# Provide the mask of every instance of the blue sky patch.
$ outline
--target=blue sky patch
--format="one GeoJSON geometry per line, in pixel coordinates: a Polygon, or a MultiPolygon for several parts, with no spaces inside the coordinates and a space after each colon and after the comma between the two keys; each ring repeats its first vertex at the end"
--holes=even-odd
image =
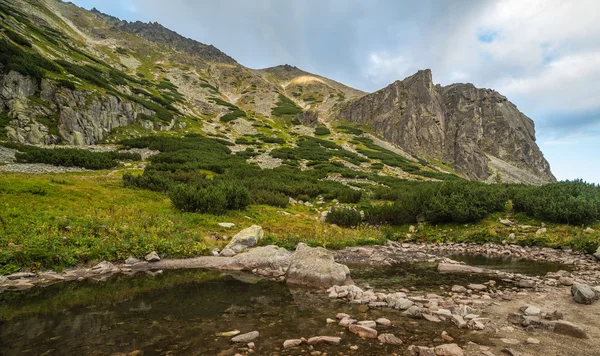
{"type": "Polygon", "coordinates": [[[480,42],[489,43],[493,42],[498,36],[498,32],[494,30],[482,30],[477,34],[477,38],[480,42]]]}

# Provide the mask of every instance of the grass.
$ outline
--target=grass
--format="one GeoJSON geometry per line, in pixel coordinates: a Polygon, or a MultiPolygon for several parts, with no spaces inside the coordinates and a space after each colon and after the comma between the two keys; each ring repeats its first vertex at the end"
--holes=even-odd
{"type": "Polygon", "coordinates": [[[221,239],[214,240],[213,236],[232,236],[234,232],[218,226],[218,222],[226,221],[235,223],[240,229],[256,223],[265,229],[267,241],[293,249],[296,241],[306,241],[313,245],[333,247],[379,242],[381,234],[376,230],[363,231],[355,229],[346,229],[316,222],[313,215],[306,206],[286,209],[301,216],[281,216],[276,208],[265,206],[251,206],[244,211],[234,211],[219,217],[208,214],[184,213],[175,209],[166,194],[122,187],[121,172],[110,176],[106,170],[92,173],[31,175],[15,173],[2,173],[0,179],[0,274],[13,272],[22,268],[49,268],[60,269],[80,263],[93,264],[103,260],[122,260],[130,256],[142,257],[152,250],[174,257],[188,257],[207,254],[215,247],[223,247],[227,242],[221,239]]]}

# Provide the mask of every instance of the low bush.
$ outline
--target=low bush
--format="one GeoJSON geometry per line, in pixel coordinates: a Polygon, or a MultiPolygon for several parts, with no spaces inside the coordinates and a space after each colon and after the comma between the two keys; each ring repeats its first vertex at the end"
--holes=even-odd
{"type": "Polygon", "coordinates": [[[247,189],[236,184],[228,183],[218,183],[209,185],[204,187],[191,185],[177,185],[172,188],[170,192],[170,197],[172,202],[175,207],[183,211],[192,212],[208,213],[216,215],[221,215],[230,210],[243,210],[250,202],[250,197],[247,189]]]}
{"type": "Polygon", "coordinates": [[[28,75],[37,79],[41,79],[45,77],[45,71],[60,73],[61,71],[59,67],[39,54],[34,52],[25,50],[18,46],[4,39],[0,39],[0,68],[6,73],[12,70],[16,71],[24,75],[28,75]]]}
{"type": "Polygon", "coordinates": [[[344,227],[355,227],[361,224],[362,218],[360,212],[353,208],[334,208],[327,214],[326,221],[332,224],[344,227]]]}
{"type": "Polygon", "coordinates": [[[323,126],[319,126],[314,130],[315,135],[320,136],[329,135],[331,132],[327,127],[323,126]]]}
{"type": "Polygon", "coordinates": [[[580,180],[575,180],[543,185],[542,187],[519,186],[515,187],[511,190],[514,209],[516,210],[549,222],[573,224],[577,225],[584,224],[588,224],[600,220],[600,186],[580,180]]]}
{"type": "Polygon", "coordinates": [[[285,96],[279,93],[278,100],[276,106],[272,108],[271,115],[279,117],[287,117],[292,116],[299,113],[303,111],[300,107],[295,104],[292,100],[285,96]]]}

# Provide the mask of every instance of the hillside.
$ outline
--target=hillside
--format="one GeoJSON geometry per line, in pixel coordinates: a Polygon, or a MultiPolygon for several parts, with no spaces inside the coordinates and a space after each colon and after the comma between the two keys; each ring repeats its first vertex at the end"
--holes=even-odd
{"type": "MultiPolygon", "coordinates": [[[[54,0],[2,1],[0,5],[3,49],[0,76],[0,139],[32,144],[94,145],[117,142],[123,138],[144,136],[164,132],[175,134],[198,133],[219,136],[232,142],[243,142],[243,136],[259,134],[284,140],[294,146],[299,136],[314,136],[315,126],[327,125],[330,139],[354,151],[360,146],[352,143],[353,137],[337,127],[349,122],[359,123],[371,138],[427,171],[452,172],[469,179],[540,184],[555,180],[535,141],[533,123],[497,92],[480,90],[468,85],[457,85],[441,88],[433,85],[429,71],[422,88],[417,88],[419,74],[370,95],[324,77],[287,65],[258,70],[247,68],[216,48],[179,35],[157,23],[127,22],[95,10],[87,11],[72,4],[54,0]],[[404,96],[403,106],[398,110],[398,100],[404,96]],[[492,134],[507,131],[509,135],[492,134]]],[[[411,172],[388,168],[386,174],[411,178],[411,172]]],[[[250,148],[239,143],[234,152],[250,148]]],[[[265,153],[280,145],[275,141],[273,147],[266,147],[265,153]]]]}

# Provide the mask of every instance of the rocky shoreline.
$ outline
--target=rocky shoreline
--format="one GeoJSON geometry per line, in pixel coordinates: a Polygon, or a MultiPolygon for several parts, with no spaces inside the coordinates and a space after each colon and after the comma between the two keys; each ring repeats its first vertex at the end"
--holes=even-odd
{"type": "MultiPolygon", "coordinates": [[[[20,272],[0,277],[0,292],[27,290],[34,287],[43,287],[59,282],[90,280],[101,282],[118,273],[129,275],[137,273],[160,274],[163,270],[199,268],[226,271],[244,271],[264,278],[286,281],[289,285],[316,288],[312,293],[326,294],[329,298],[354,305],[363,316],[371,309],[401,313],[403,317],[444,325],[448,328],[440,337],[443,344],[429,347],[410,345],[405,349],[412,355],[481,355],[490,356],[497,352],[513,355],[521,354],[515,349],[533,345],[539,346],[540,338],[551,347],[553,339],[545,334],[525,337],[537,330],[541,333],[549,333],[594,343],[600,332],[600,325],[590,328],[571,315],[569,308],[579,305],[597,310],[595,302],[600,296],[600,269],[600,264],[595,257],[574,251],[511,245],[477,244],[422,244],[389,242],[384,246],[353,247],[334,252],[299,244],[294,253],[275,246],[252,247],[261,241],[262,231],[258,226],[241,231],[222,252],[215,251],[213,256],[204,256],[187,259],[163,259],[155,253],[149,253],[144,260],[129,258],[123,263],[102,262],[90,268],[82,267],[70,269],[63,272],[20,272]],[[438,293],[428,293],[400,288],[394,291],[378,291],[367,285],[360,287],[352,282],[347,264],[359,264],[373,266],[392,266],[399,263],[435,263],[442,279],[445,273],[489,276],[489,282],[442,287],[438,293]],[[546,273],[540,277],[470,266],[446,257],[458,254],[494,256],[567,265],[572,269],[546,273]],[[495,341],[496,348],[470,343],[460,346],[453,342],[452,330],[481,334],[484,338],[495,341]],[[561,301],[555,309],[545,306],[557,301],[561,301]]],[[[338,324],[349,332],[381,344],[402,345],[402,340],[389,331],[387,320],[364,320],[348,315],[339,315],[324,322],[338,324]]],[[[307,339],[301,338],[287,340],[283,345],[283,350],[306,347],[310,350],[320,343],[332,344],[339,343],[339,336],[320,335],[307,339]]],[[[251,344],[258,334],[258,330],[250,342],[244,335],[232,335],[237,341],[251,344]]],[[[254,349],[249,344],[248,352],[254,349]]],[[[576,349],[577,342],[571,341],[576,349]]]]}

